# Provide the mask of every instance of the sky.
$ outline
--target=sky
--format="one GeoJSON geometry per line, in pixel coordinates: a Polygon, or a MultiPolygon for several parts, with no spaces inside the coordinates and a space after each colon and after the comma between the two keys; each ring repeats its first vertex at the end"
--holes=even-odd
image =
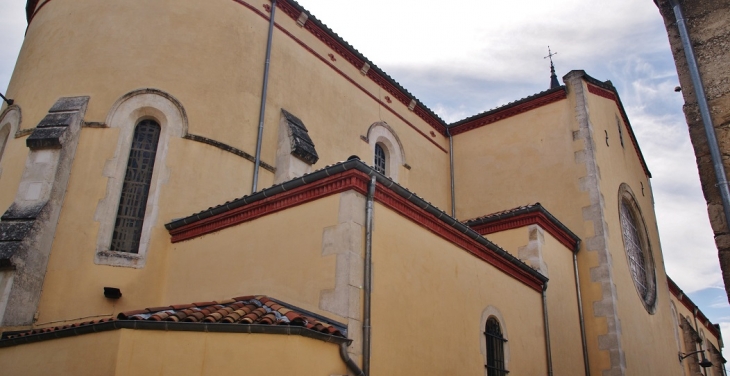
{"type": "MultiPolygon", "coordinates": [[[[559,79],[572,70],[584,70],[598,80],[611,80],[618,90],[650,171],[662,248],[667,272],[713,322],[721,324],[724,338],[730,339],[730,310],[723,286],[717,254],[700,186],[696,164],[682,109],[683,98],[673,90],[679,83],[662,18],[652,0],[523,0],[501,1],[465,0],[454,2],[423,0],[298,0],[300,4],[392,77],[445,120],[453,122],[547,89],[549,85],[548,45],[557,54],[553,57],[559,79]]],[[[24,10],[25,0],[0,0],[0,92],[5,94],[26,27],[24,10]]],[[[730,360],[730,348],[723,355],[730,360]]]]}

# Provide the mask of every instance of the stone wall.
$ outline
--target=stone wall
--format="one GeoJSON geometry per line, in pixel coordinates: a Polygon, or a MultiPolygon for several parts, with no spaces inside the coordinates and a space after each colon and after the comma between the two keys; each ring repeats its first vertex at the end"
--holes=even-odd
{"type": "MultiPolygon", "coordinates": [[[[730,23],[730,0],[679,0],[698,64],[726,171],[730,171],[730,23]]],[[[673,9],[668,0],[655,0],[664,19],[685,102],[684,111],[696,157],[704,196],[708,204],[708,212],[714,233],[724,280],[730,298],[730,232],[724,218],[721,200],[697,102],[695,90],[692,84],[673,9]]]]}

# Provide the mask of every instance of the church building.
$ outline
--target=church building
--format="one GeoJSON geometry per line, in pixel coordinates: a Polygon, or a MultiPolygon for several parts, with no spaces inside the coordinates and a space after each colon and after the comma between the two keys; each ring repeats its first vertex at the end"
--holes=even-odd
{"type": "Polygon", "coordinates": [[[615,86],[577,69],[546,82],[547,90],[449,124],[294,0],[174,0],[27,0],[28,30],[0,112],[0,371],[4,375],[217,375],[230,373],[292,375],[677,375],[725,376],[721,332],[665,273],[654,208],[650,173],[615,86]]]}

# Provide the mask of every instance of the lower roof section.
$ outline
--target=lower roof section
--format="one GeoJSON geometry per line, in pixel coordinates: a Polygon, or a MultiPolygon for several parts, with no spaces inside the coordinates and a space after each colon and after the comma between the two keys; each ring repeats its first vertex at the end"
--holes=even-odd
{"type": "Polygon", "coordinates": [[[469,227],[453,218],[440,209],[366,165],[356,157],[351,157],[350,160],[332,165],[303,176],[206,210],[185,218],[168,223],[166,227],[171,234],[173,243],[182,241],[208,234],[337,193],[353,190],[365,196],[371,177],[375,177],[377,184],[375,200],[413,221],[536,290],[542,291],[547,278],[518,259],[491,242],[469,227]]]}
{"type": "Polygon", "coordinates": [[[265,296],[244,296],[218,302],[214,301],[149,308],[119,313],[116,319],[112,318],[54,327],[11,333],[5,332],[0,340],[0,348],[42,341],[120,329],[161,330],[170,331],[249,333],[298,335],[334,343],[348,343],[352,340],[346,339],[346,328],[342,323],[337,323],[315,314],[265,296]]]}

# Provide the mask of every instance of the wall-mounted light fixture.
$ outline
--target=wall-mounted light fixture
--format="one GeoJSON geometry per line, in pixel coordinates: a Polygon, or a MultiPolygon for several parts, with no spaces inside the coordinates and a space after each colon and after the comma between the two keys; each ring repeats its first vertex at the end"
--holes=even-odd
{"type": "Polygon", "coordinates": [[[121,290],[118,288],[108,287],[104,287],[104,295],[106,298],[113,299],[119,299],[122,295],[121,290]]]}
{"type": "Polygon", "coordinates": [[[681,364],[682,360],[692,355],[697,353],[701,353],[701,360],[699,364],[700,366],[704,368],[708,368],[713,366],[712,362],[706,359],[704,353],[705,350],[697,350],[699,351],[695,351],[684,354],[680,352],[678,354],[679,360],[681,364]]]}
{"type": "Polygon", "coordinates": [[[13,105],[14,101],[13,99],[9,99],[5,97],[2,93],[0,93],[0,97],[10,106],[11,105],[13,105]]]}

